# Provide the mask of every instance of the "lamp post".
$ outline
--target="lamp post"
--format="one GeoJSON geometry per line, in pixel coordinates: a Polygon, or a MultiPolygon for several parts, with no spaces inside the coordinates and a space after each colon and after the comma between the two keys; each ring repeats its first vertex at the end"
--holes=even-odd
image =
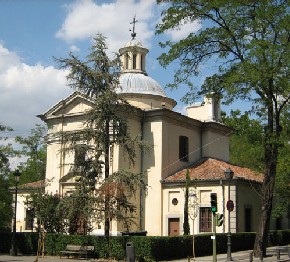
{"type": "Polygon", "coordinates": [[[12,243],[11,255],[16,256],[17,256],[16,238],[16,219],[17,205],[17,201],[18,185],[21,173],[17,170],[14,172],[15,184],[15,202],[14,209],[13,226],[12,243]]]}
{"type": "Polygon", "coordinates": [[[234,173],[231,169],[227,169],[224,171],[225,177],[225,178],[228,182],[228,199],[227,203],[228,217],[228,225],[227,242],[227,261],[232,261],[231,250],[231,234],[230,217],[230,213],[233,209],[233,203],[231,199],[230,198],[230,183],[233,177],[234,173]]]}

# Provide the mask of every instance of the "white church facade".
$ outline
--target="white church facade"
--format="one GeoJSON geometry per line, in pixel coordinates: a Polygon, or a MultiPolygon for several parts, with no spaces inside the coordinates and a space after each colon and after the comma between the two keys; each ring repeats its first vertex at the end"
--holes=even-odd
{"type": "MultiPolygon", "coordinates": [[[[233,130],[219,122],[220,112],[220,103],[212,98],[205,98],[203,103],[194,105],[189,107],[186,115],[173,111],[176,102],[172,99],[167,97],[163,89],[155,80],[148,76],[145,69],[147,49],[142,46],[139,42],[133,39],[124,47],[119,50],[123,66],[117,93],[129,102],[136,110],[126,113],[131,135],[141,134],[143,140],[147,141],[152,146],[146,154],[141,153],[137,156],[133,171],[146,174],[146,181],[148,185],[148,193],[138,192],[135,200],[137,205],[136,224],[132,231],[147,231],[147,235],[156,236],[183,235],[185,180],[185,176],[188,169],[192,183],[190,187],[189,206],[189,220],[191,233],[199,233],[212,232],[212,216],[210,208],[210,193],[217,193],[218,213],[224,214],[224,224],[216,229],[218,233],[229,231],[234,232],[255,231],[258,224],[259,214],[261,209],[259,191],[263,177],[248,169],[229,164],[229,137],[233,130]],[[233,170],[233,180],[225,180],[225,170],[233,170]],[[227,211],[226,204],[230,198],[235,206],[231,212],[227,211]]],[[[74,155],[61,153],[63,145],[61,140],[50,139],[51,135],[57,132],[73,131],[82,128],[86,111],[92,107],[92,101],[80,92],[75,92],[52,107],[39,117],[48,125],[47,162],[46,178],[49,182],[45,188],[46,192],[50,192],[62,196],[73,191],[77,183],[76,178],[67,176],[74,161],[74,155]]],[[[116,148],[111,159],[111,172],[126,168],[126,163],[123,159],[121,150],[116,148]]],[[[111,235],[119,235],[123,229],[120,223],[112,220],[111,229],[111,235]]],[[[92,233],[98,235],[104,234],[104,225],[96,225],[92,233]]]]}

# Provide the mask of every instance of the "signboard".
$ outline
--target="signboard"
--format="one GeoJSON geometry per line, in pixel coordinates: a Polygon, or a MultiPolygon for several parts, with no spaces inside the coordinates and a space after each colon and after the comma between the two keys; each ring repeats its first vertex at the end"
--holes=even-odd
{"type": "Polygon", "coordinates": [[[234,202],[232,200],[228,200],[226,204],[226,207],[228,211],[233,211],[234,209],[234,202]]]}

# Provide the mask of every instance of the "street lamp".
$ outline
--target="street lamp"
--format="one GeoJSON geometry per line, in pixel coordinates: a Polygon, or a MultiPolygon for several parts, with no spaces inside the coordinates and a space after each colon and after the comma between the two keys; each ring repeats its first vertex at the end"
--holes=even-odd
{"type": "Polygon", "coordinates": [[[228,225],[227,242],[227,261],[232,261],[231,252],[231,236],[230,219],[230,212],[234,209],[233,202],[230,198],[230,183],[233,177],[234,173],[231,169],[227,169],[224,171],[225,177],[225,178],[228,182],[228,199],[227,203],[228,217],[228,225]]]}
{"type": "Polygon", "coordinates": [[[16,221],[17,203],[17,197],[18,185],[21,173],[17,170],[14,172],[15,184],[15,202],[14,209],[13,226],[12,243],[11,255],[16,256],[17,256],[16,239],[16,221]]]}

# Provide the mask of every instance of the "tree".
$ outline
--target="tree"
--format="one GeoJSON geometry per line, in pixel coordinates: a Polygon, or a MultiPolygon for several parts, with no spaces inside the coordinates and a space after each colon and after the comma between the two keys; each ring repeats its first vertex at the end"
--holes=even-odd
{"type": "Polygon", "coordinates": [[[24,184],[30,182],[38,181],[44,179],[45,175],[46,163],[46,148],[44,139],[46,131],[46,127],[37,124],[30,132],[30,136],[26,137],[16,136],[14,141],[22,145],[22,149],[17,152],[18,156],[22,156],[26,158],[26,161],[21,163],[19,167],[18,167],[21,172],[21,183],[24,184]]]}
{"type": "Polygon", "coordinates": [[[0,227],[0,232],[11,231],[11,219],[13,214],[12,209],[12,196],[10,192],[9,193],[9,188],[11,185],[8,178],[9,178],[10,169],[9,166],[9,157],[13,155],[13,150],[11,144],[7,143],[5,145],[5,141],[7,141],[8,137],[5,133],[12,131],[12,128],[8,127],[4,125],[0,124],[0,143],[1,141],[0,150],[0,222],[1,220],[0,227]]]}
{"type": "Polygon", "coordinates": [[[230,159],[231,163],[237,165],[245,167],[250,168],[259,172],[262,172],[264,167],[263,140],[264,140],[263,131],[263,127],[261,123],[258,119],[251,119],[248,113],[242,114],[240,110],[231,111],[229,116],[222,114],[221,122],[228,126],[233,127],[235,130],[234,134],[231,135],[230,140],[230,159]]]}
{"type": "Polygon", "coordinates": [[[5,134],[8,132],[10,132],[14,130],[10,127],[8,127],[0,123],[0,143],[1,141],[0,150],[0,175],[5,177],[6,179],[9,172],[9,157],[13,156],[14,155],[14,151],[11,144],[6,142],[8,138],[9,137],[5,134]]]}
{"type": "Polygon", "coordinates": [[[85,197],[87,202],[93,199],[94,203],[91,207],[93,208],[91,213],[83,209],[78,216],[86,221],[90,221],[86,214],[97,219],[103,218],[105,222],[105,236],[108,237],[110,228],[110,219],[114,219],[121,221],[128,226],[135,208],[130,202],[130,198],[133,192],[145,186],[142,174],[130,173],[130,169],[134,163],[137,147],[144,145],[140,139],[139,135],[134,138],[130,135],[126,118],[127,112],[135,110],[130,105],[116,94],[115,89],[119,85],[120,65],[120,61],[118,57],[110,59],[107,54],[107,46],[104,35],[98,34],[94,39],[90,53],[83,62],[77,57],[70,53],[69,58],[61,59],[56,59],[61,68],[71,70],[67,77],[70,86],[87,95],[88,99],[93,103],[92,109],[86,114],[87,118],[82,129],[72,133],[65,133],[59,134],[65,143],[64,150],[79,152],[79,159],[75,164],[74,174],[80,176],[80,188],[74,197],[85,197]],[[127,172],[121,170],[110,175],[110,158],[116,145],[120,147],[129,167],[127,172]],[[94,190],[94,185],[98,185],[98,190],[94,190]]]}
{"type": "Polygon", "coordinates": [[[165,66],[176,60],[180,60],[180,67],[176,72],[172,87],[176,87],[181,83],[186,83],[192,90],[186,97],[187,101],[195,98],[195,94],[200,95],[210,94],[222,97],[227,104],[239,99],[246,100],[253,103],[254,113],[263,119],[264,129],[264,179],[262,189],[262,209],[254,247],[254,252],[257,257],[262,251],[265,255],[270,220],[277,165],[277,160],[281,144],[280,139],[283,128],[280,117],[282,113],[289,109],[288,105],[290,97],[289,73],[290,55],[289,49],[290,45],[290,30],[289,1],[284,0],[250,1],[212,1],[198,0],[194,1],[180,0],[158,0],[158,4],[167,3],[166,8],[163,12],[162,22],[157,27],[157,33],[163,33],[170,29],[178,30],[184,24],[195,21],[203,22],[203,26],[198,32],[190,34],[185,38],[175,43],[170,41],[161,45],[170,49],[159,57],[161,65],[165,66]],[[206,78],[199,91],[195,93],[196,87],[193,86],[191,77],[200,73],[201,65],[207,62],[212,62],[217,60],[219,66],[217,72],[211,76],[206,78]]]}
{"type": "Polygon", "coordinates": [[[189,192],[189,215],[191,219],[193,222],[193,233],[192,237],[193,237],[192,241],[193,247],[193,257],[195,260],[195,237],[194,226],[195,220],[198,215],[199,209],[200,208],[199,201],[197,194],[196,186],[194,186],[194,181],[191,181],[192,186],[189,192]]]}
{"type": "Polygon", "coordinates": [[[38,228],[40,223],[42,224],[46,232],[51,233],[64,233],[66,229],[66,224],[63,223],[63,211],[59,207],[60,199],[58,195],[54,195],[46,193],[44,191],[40,191],[30,194],[27,199],[27,204],[28,202],[30,207],[33,211],[32,219],[37,218],[38,228]]]}
{"type": "Polygon", "coordinates": [[[281,218],[283,214],[287,214],[288,212],[289,199],[290,195],[289,196],[290,174],[290,161],[289,163],[290,155],[290,143],[289,139],[290,135],[290,124],[289,122],[290,114],[287,113],[282,116],[281,121],[283,122],[282,126],[284,127],[281,134],[283,146],[280,153],[278,158],[277,169],[277,180],[275,186],[275,193],[274,191],[276,201],[272,216],[272,217],[276,218],[281,218]]]}
{"type": "MultiPolygon", "coordinates": [[[[251,119],[248,113],[242,114],[239,110],[231,111],[230,116],[223,115],[221,121],[225,124],[234,128],[235,132],[230,138],[230,159],[231,163],[250,168],[259,172],[262,172],[264,164],[263,143],[263,126],[260,120],[255,119],[251,119]]],[[[289,114],[282,114],[281,118],[283,129],[281,133],[281,142],[283,146],[277,160],[277,173],[274,193],[275,199],[275,205],[272,214],[272,218],[278,219],[287,213],[289,190],[290,176],[289,169],[290,171],[289,161],[287,161],[290,157],[289,132],[290,132],[289,123],[289,114]]]]}

